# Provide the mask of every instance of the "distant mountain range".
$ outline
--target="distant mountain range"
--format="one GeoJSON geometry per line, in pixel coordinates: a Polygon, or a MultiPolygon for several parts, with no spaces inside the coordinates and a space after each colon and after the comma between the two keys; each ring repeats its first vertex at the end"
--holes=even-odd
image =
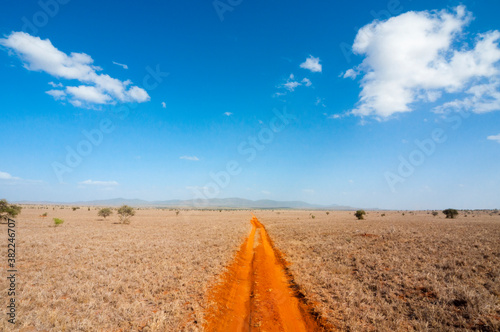
{"type": "Polygon", "coordinates": [[[83,201],[65,203],[59,202],[31,202],[27,201],[15,202],[19,204],[42,204],[53,205],[58,204],[62,205],[89,206],[116,206],[127,205],[135,207],[148,207],[171,208],[230,208],[234,209],[249,208],[272,209],[311,209],[344,210],[355,210],[358,208],[333,204],[334,205],[321,205],[311,204],[301,201],[250,200],[239,198],[229,198],[198,200],[177,200],[149,201],[137,199],[114,198],[114,199],[101,200],[83,201]]]}

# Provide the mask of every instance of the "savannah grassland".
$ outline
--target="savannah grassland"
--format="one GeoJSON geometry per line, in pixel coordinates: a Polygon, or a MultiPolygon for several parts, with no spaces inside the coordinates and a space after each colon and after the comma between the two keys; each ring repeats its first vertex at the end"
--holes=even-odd
{"type": "MultiPolygon", "coordinates": [[[[25,206],[17,219],[17,330],[27,331],[202,331],[207,300],[206,294],[232,260],[251,228],[249,211],[179,211],[148,209],[137,210],[129,225],[118,224],[116,213],[105,219],[98,217],[96,208],[82,207],[78,210],[25,206]],[[55,216],[64,219],[64,224],[54,228],[52,220],[55,216]]],[[[331,326],[343,331],[496,331],[500,330],[500,215],[487,212],[460,213],[458,219],[445,219],[442,213],[435,217],[426,212],[369,211],[364,220],[358,222],[351,211],[253,211],[265,227],[275,246],[283,255],[300,293],[331,326]]],[[[0,303],[5,303],[7,296],[6,264],[7,240],[3,235],[0,292],[0,303]]],[[[11,330],[10,325],[2,314],[0,330],[11,330]]],[[[1,224],[0,233],[7,234],[6,225],[1,224]]]]}

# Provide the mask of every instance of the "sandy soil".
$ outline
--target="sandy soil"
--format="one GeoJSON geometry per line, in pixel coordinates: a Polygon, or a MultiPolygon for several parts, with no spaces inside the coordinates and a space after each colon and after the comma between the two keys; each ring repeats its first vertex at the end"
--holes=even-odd
{"type": "Polygon", "coordinates": [[[319,319],[310,314],[314,310],[293,291],[292,279],[288,277],[285,263],[281,258],[281,254],[274,248],[265,228],[254,215],[251,221],[252,229],[248,237],[244,242],[230,266],[227,272],[221,276],[222,282],[218,284],[210,291],[208,296],[214,306],[208,308],[205,317],[207,321],[204,327],[206,331],[322,331],[327,330],[320,323],[319,319]]]}

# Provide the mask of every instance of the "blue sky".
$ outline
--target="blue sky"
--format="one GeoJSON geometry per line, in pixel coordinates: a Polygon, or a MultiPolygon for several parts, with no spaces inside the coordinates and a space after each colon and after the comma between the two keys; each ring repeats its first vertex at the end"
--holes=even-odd
{"type": "Polygon", "coordinates": [[[23,2],[9,0],[0,14],[0,105],[0,197],[15,201],[73,201],[125,197],[151,200],[236,197],[252,199],[302,200],[312,203],[400,209],[477,208],[498,208],[500,176],[500,39],[497,1],[282,1],[144,1],[135,3],[55,0],[23,2]]]}

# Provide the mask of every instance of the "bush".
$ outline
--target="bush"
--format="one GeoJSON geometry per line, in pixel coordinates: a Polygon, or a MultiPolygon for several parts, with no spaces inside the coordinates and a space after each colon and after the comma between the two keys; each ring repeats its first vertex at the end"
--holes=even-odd
{"type": "Polygon", "coordinates": [[[454,219],[455,218],[458,216],[458,211],[455,209],[447,209],[442,211],[446,216],[446,218],[454,219]]]}
{"type": "Polygon", "coordinates": [[[53,218],[53,219],[55,226],[58,226],[64,223],[64,220],[62,219],[57,218],[53,218]]]}
{"type": "Polygon", "coordinates": [[[315,215],[311,215],[311,218],[314,219],[315,219],[315,215]]]}
{"type": "Polygon", "coordinates": [[[433,210],[432,214],[434,217],[438,215],[438,212],[434,211],[433,210]]]}
{"type": "Polygon", "coordinates": [[[380,215],[382,216],[383,217],[387,214],[384,213],[380,215]]]}
{"type": "Polygon", "coordinates": [[[329,215],[330,212],[328,211],[326,211],[326,215],[329,215]]]}
{"type": "Polygon", "coordinates": [[[129,206],[125,205],[122,205],[118,210],[118,212],[117,212],[120,218],[120,221],[124,224],[129,224],[130,222],[130,218],[135,215],[135,212],[133,208],[129,206]]]}
{"type": "Polygon", "coordinates": [[[78,209],[80,209],[80,207],[72,207],[72,210],[75,211],[78,209]]]}
{"type": "Polygon", "coordinates": [[[17,216],[21,211],[22,208],[20,206],[12,204],[9,204],[6,199],[2,199],[1,201],[0,199],[0,220],[4,219],[5,220],[9,218],[13,218],[17,216]]]}
{"type": "Polygon", "coordinates": [[[364,219],[364,215],[367,213],[363,210],[357,210],[354,215],[356,216],[358,220],[362,220],[364,219]]]}
{"type": "Polygon", "coordinates": [[[104,218],[104,219],[112,214],[112,210],[109,208],[103,208],[98,211],[98,216],[100,216],[104,218]]]}

